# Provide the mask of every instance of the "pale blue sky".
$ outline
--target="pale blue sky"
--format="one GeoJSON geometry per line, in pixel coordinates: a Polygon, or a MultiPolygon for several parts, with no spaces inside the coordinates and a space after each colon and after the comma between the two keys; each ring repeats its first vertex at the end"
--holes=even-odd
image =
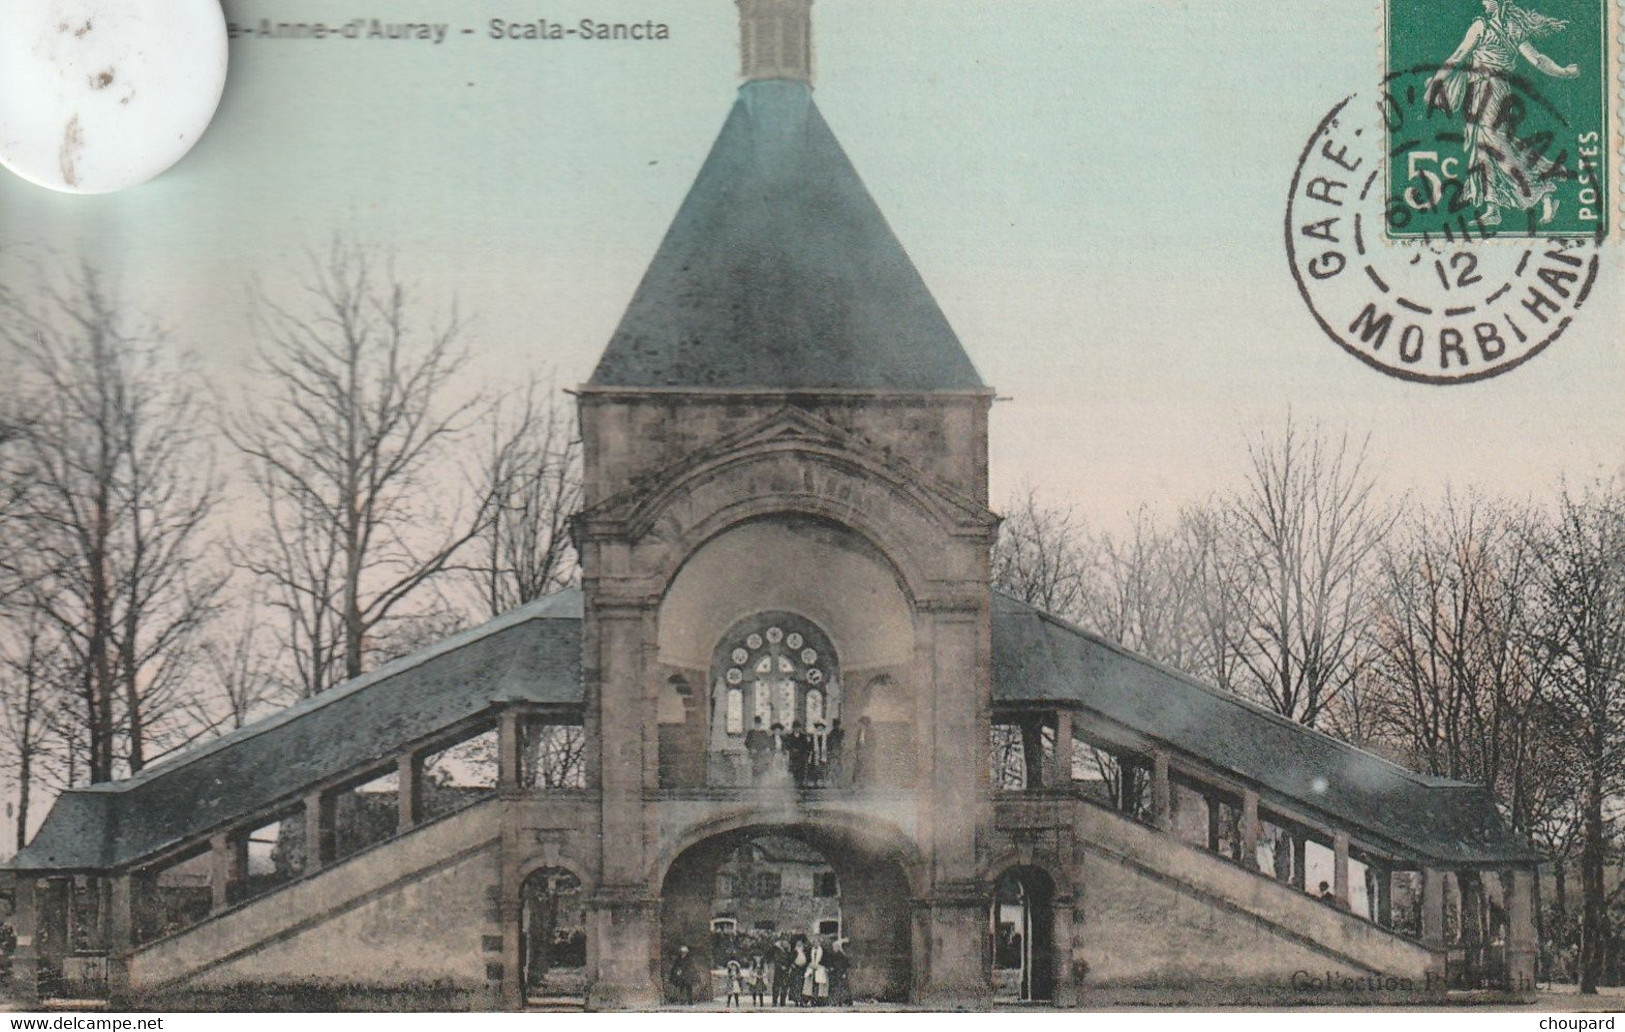
{"type": "MultiPolygon", "coordinates": [[[[1547,489],[1560,471],[1576,479],[1619,471],[1625,455],[1625,380],[1615,328],[1625,322],[1617,262],[1569,335],[1525,367],[1483,384],[1443,388],[1402,383],[1363,366],[1321,335],[1297,294],[1283,253],[1281,221],[1294,161],[1321,116],[1341,97],[1372,85],[1380,71],[1375,4],[1320,0],[816,0],[817,101],[989,382],[999,389],[992,451],[996,500],[1028,478],[1108,527],[1137,504],[1172,505],[1236,481],[1245,434],[1295,415],[1370,434],[1388,487],[1432,493],[1444,481],[1520,494],[1547,489]]],[[[510,383],[533,370],[568,385],[585,379],[725,116],[736,84],[736,15],[729,0],[559,0],[547,3],[390,0],[390,20],[452,21],[448,42],[236,41],[225,103],[200,147],[168,175],[135,191],[101,198],[63,197],[0,176],[0,249],[21,256],[47,244],[70,256],[83,250],[120,274],[125,295],[170,325],[220,383],[238,382],[253,345],[245,315],[248,278],[282,290],[302,248],[346,224],[398,248],[401,267],[435,299],[457,298],[473,320],[479,375],[510,383]],[[673,39],[659,43],[495,42],[484,35],[490,17],[666,21],[673,39]]],[[[357,10],[333,0],[227,0],[228,18],[345,21],[357,10]]]]}

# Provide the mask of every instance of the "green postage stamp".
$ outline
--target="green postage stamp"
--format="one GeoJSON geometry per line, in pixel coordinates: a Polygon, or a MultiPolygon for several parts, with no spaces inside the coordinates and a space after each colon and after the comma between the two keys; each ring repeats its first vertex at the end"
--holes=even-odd
{"type": "Polygon", "coordinates": [[[1384,123],[1388,131],[1388,236],[1397,238],[1532,237],[1604,237],[1610,229],[1609,33],[1607,0],[1388,0],[1386,6],[1384,123]]]}

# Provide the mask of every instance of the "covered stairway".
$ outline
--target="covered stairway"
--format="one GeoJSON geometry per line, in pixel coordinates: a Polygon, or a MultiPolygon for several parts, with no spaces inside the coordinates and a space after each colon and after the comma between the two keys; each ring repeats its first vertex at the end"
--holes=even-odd
{"type": "MultiPolygon", "coordinates": [[[[519,1004],[519,883],[546,865],[570,866],[591,889],[600,815],[591,776],[594,728],[581,693],[581,595],[565,591],[124,780],[65,792],[34,839],[14,860],[19,889],[19,984],[42,997],[100,992],[122,999],[194,991],[269,992],[300,981],[454,992],[479,1007],[519,1004]],[[562,742],[574,746],[574,768],[546,767],[562,742]]],[[[1150,991],[1203,1000],[1259,1000],[1286,970],[1326,971],[1380,986],[1524,988],[1533,983],[1535,854],[1504,826],[1486,789],[1417,775],[1165,669],[1005,596],[994,595],[990,801],[998,841],[989,844],[988,889],[1002,871],[1047,869],[1053,894],[1051,970],[1059,1003],[1104,1002],[1150,991]]],[[[656,790],[649,801],[695,826],[752,806],[752,788],[705,792],[656,790]]],[[[877,793],[842,784],[804,789],[798,807],[907,812],[915,796],[906,786],[877,793]]]]}

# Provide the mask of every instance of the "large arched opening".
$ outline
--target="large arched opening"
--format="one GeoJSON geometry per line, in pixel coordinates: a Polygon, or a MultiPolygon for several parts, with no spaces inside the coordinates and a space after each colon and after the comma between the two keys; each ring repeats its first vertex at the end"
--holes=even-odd
{"type": "MultiPolygon", "coordinates": [[[[682,994],[672,974],[681,948],[688,947],[695,1001],[724,999],[730,959],[744,972],[758,971],[757,958],[771,960],[776,946],[811,960],[815,946],[824,958],[825,973],[808,979],[804,968],[789,976],[776,964],[766,994],[770,1003],[786,994],[773,994],[771,983],[790,986],[786,1005],[794,1006],[805,988],[810,988],[815,1006],[864,1001],[906,1001],[912,982],[910,882],[902,853],[853,830],[810,824],[756,824],[715,833],[684,848],[667,867],[661,885],[660,971],[666,1000],[677,1000],[682,994]],[[838,942],[845,961],[831,963],[838,942]]],[[[743,1002],[750,1003],[750,981],[745,976],[743,1002]]]]}
{"type": "Polygon", "coordinates": [[[802,787],[910,787],[915,782],[914,732],[917,681],[914,608],[897,568],[866,536],[827,520],[792,512],[757,517],[724,529],[701,545],[675,575],[659,610],[658,772],[661,788],[742,787],[773,782],[753,765],[748,735],[759,726],[765,737],[777,722],[788,736],[797,722],[815,740],[841,725],[839,749],[818,749],[825,761],[814,775],[778,779],[802,787]]]}

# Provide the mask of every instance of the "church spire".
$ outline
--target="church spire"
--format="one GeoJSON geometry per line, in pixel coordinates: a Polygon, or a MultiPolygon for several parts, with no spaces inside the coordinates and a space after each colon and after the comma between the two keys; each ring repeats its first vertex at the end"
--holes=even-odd
{"type": "Polygon", "coordinates": [[[736,0],[740,12],[741,28],[741,74],[747,82],[769,79],[782,79],[812,84],[813,60],[811,22],[811,0],[736,0]]]}

